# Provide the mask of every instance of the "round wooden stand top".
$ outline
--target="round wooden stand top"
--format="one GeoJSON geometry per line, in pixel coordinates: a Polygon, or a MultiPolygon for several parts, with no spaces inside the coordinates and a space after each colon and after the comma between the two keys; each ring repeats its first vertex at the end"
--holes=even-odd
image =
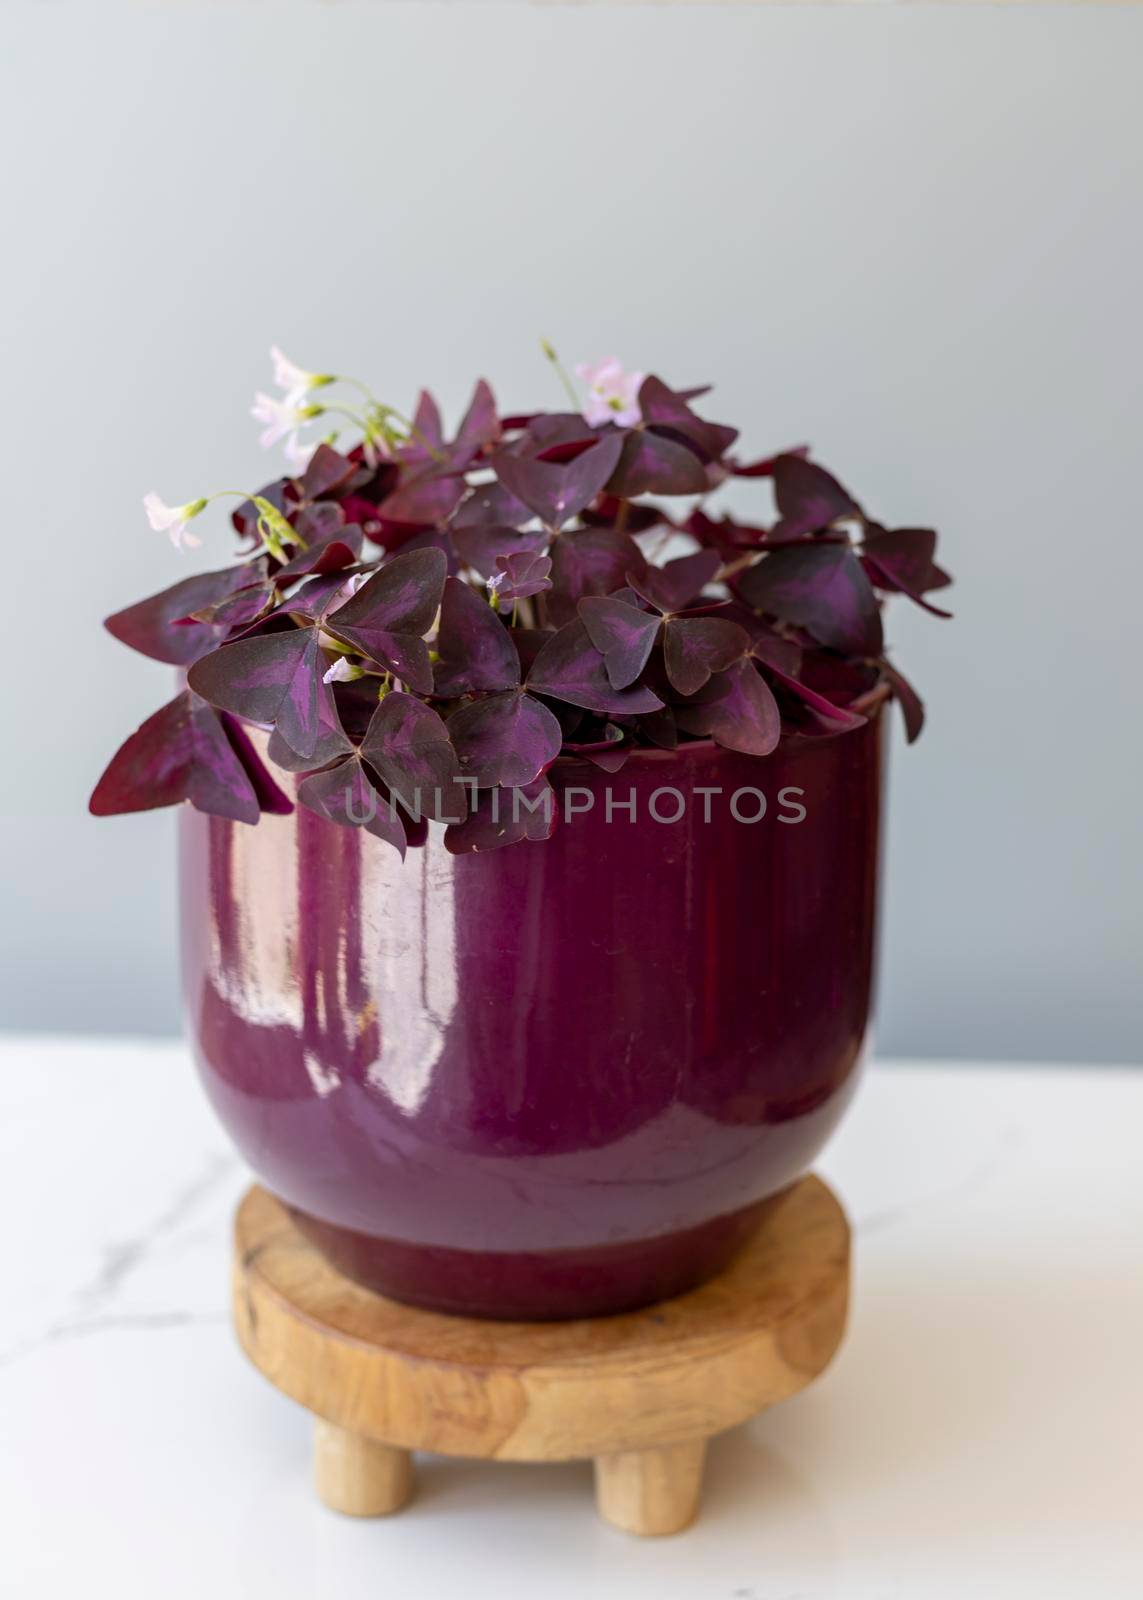
{"type": "Polygon", "coordinates": [[[567,1322],[509,1323],[448,1316],[411,1308],[362,1289],[336,1271],[296,1229],[283,1206],[258,1186],[248,1192],[237,1212],[233,1310],[239,1339],[248,1356],[271,1382],[345,1437],[410,1450],[522,1462],[611,1457],[701,1441],[796,1393],[824,1369],[841,1340],[847,1305],[849,1232],[842,1208],[822,1180],[807,1176],[774,1203],[753,1239],[722,1275],[689,1294],[632,1313],[567,1322]]]}

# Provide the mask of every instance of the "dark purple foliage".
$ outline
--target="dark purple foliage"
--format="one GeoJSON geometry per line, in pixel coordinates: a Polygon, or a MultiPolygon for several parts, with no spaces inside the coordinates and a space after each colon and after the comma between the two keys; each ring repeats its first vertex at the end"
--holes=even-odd
{"type": "Polygon", "coordinates": [[[144,722],[116,753],[99,781],[90,800],[90,812],[99,816],[156,808],[186,801],[201,811],[252,824],[259,818],[259,801],[248,773],[228,738],[217,711],[186,689],[144,722]]]}
{"type": "Polygon", "coordinates": [[[481,594],[458,579],[449,577],[445,582],[437,644],[439,658],[435,665],[435,695],[448,699],[464,694],[501,691],[517,686],[521,680],[521,665],[515,643],[500,617],[481,594]]]}
{"type": "Polygon", "coordinates": [[[524,551],[496,557],[497,574],[492,583],[498,599],[502,604],[532,597],[552,589],[552,561],[550,557],[524,551]]]}
{"type": "Polygon", "coordinates": [[[301,576],[332,574],[352,565],[361,555],[364,535],[361,527],[336,525],[324,532],[310,535],[305,549],[299,549],[275,575],[275,581],[279,586],[301,576]]]}
{"type": "Polygon", "coordinates": [[[541,777],[528,784],[513,788],[500,787],[482,790],[476,795],[468,817],[463,821],[447,828],[444,841],[446,849],[453,854],[484,852],[524,841],[540,842],[550,838],[557,821],[557,807],[554,793],[546,777],[541,777]]]}
{"type": "Polygon", "coordinates": [[[552,542],[549,553],[552,559],[552,592],[547,609],[549,620],[559,626],[576,616],[577,604],[585,596],[605,596],[624,585],[629,572],[643,573],[646,564],[640,549],[627,535],[614,529],[587,528],[581,530],[564,532],[552,542]]]}
{"type": "Polygon", "coordinates": [[[910,744],[918,738],[923,728],[925,717],[924,704],[911,684],[900,672],[887,661],[883,661],[880,669],[891,687],[895,698],[900,705],[905,726],[907,740],[910,744]]]}
{"type": "Polygon", "coordinates": [[[263,726],[275,728],[287,745],[301,757],[314,757],[323,726],[331,720],[332,694],[323,677],[328,663],[320,647],[318,629],[311,627],[237,640],[197,662],[188,676],[189,687],[212,705],[263,726]]]}
{"type": "Polygon", "coordinates": [[[608,486],[613,496],[629,498],[646,493],[669,495],[682,494],[701,494],[709,487],[706,469],[701,458],[687,444],[637,428],[626,435],[620,459],[608,486]]]}
{"type": "Polygon", "coordinates": [[[664,614],[684,611],[714,578],[722,563],[716,550],[705,549],[672,561],[660,568],[644,566],[641,571],[627,572],[627,579],[646,600],[664,614]]]}
{"type": "Polygon", "coordinates": [[[741,661],[711,681],[689,701],[674,708],[678,727],[694,735],[711,737],[722,747],[763,757],[776,747],[781,731],[780,713],[772,692],[751,661],[741,661]]]}
{"type": "Polygon", "coordinates": [[[579,612],[593,646],[603,657],[608,679],[614,689],[623,689],[634,683],[643,671],[658,637],[662,619],[658,614],[642,610],[616,597],[597,597],[580,600],[579,612]]]}
{"type": "Polygon", "coordinates": [[[353,597],[327,614],[326,627],[336,638],[369,659],[382,665],[417,692],[428,696],[434,692],[431,659],[423,637],[431,627],[440,604],[448,563],[440,550],[424,549],[397,556],[373,575],[353,597]]]}
{"type": "Polygon", "coordinates": [[[676,391],[652,376],[640,388],[638,422],[592,427],[575,411],[500,417],[490,388],[480,381],[454,437],[427,391],[418,399],[411,432],[392,447],[317,448],[299,478],[278,480],[259,492],[282,517],[266,550],[252,500],[233,513],[247,555],[232,567],[187,578],[107,619],[108,631],[142,653],[187,671],[187,686],[124,743],[95,788],[90,809],[100,815],[186,801],[208,813],[249,822],[292,805],[275,778],[293,773],[297,802],[333,824],[363,828],[400,850],[423,843],[429,823],[446,824],[445,845],[454,854],[549,838],[557,818],[546,770],[563,755],[616,772],[635,750],[704,738],[763,759],[782,737],[832,737],[859,726],[888,692],[901,704],[910,741],[924,722],[921,699],[883,652],[881,614],[885,596],[899,594],[944,617],[928,597],[951,581],[935,560],[936,534],[922,527],[889,528],[871,519],[845,487],[798,448],[743,463],[729,455],[738,433],[695,412],[702,390],[676,391]],[[758,514],[745,521],[710,513],[709,493],[730,476],[768,480],[758,514]],[[658,550],[681,534],[696,547],[664,565],[658,550]],[[678,515],[659,497],[696,496],[678,515]]]}
{"type": "Polygon", "coordinates": [[[582,620],[577,618],[553,634],[537,657],[528,675],[528,686],[537,693],[594,711],[632,714],[656,710],[662,703],[650,688],[643,685],[614,689],[608,677],[603,656],[595,647],[582,620]]]}
{"type": "Polygon", "coordinates": [[[465,792],[459,783],[460,765],[445,723],[436,711],[415,696],[394,691],[379,703],[360,746],[360,753],[410,814],[445,821],[463,815],[465,792]]]}
{"type": "Polygon", "coordinates": [[[717,460],[727,452],[738,437],[738,429],[708,422],[697,416],[688,404],[688,395],[672,390],[653,374],[645,379],[639,393],[639,404],[647,429],[657,436],[677,439],[687,444],[706,462],[717,460]]]}
{"type": "Polygon", "coordinates": [[[541,530],[521,530],[498,524],[477,524],[469,527],[454,528],[452,536],[453,544],[460,562],[474,571],[486,581],[496,575],[500,558],[521,553],[540,554],[548,543],[548,534],[541,530]]]}
{"type": "Polygon", "coordinates": [[[532,782],[558,754],[564,738],[557,718],[542,702],[519,689],[492,694],[462,706],[449,717],[448,731],[465,776],[481,788],[493,786],[519,786],[532,782]]]}
{"type": "Polygon", "coordinates": [[[880,653],[882,642],[881,616],[875,593],[859,559],[848,545],[806,541],[769,552],[739,577],[737,591],[746,602],[765,615],[802,627],[820,644],[846,654],[872,656],[880,653]]]}
{"type": "Polygon", "coordinates": [[[353,462],[324,442],[319,444],[311,456],[300,481],[300,488],[304,502],[315,501],[323,496],[330,495],[346,487],[356,470],[353,462]]]}
{"type": "Polygon", "coordinates": [[[227,627],[194,623],[191,616],[246,588],[259,585],[265,573],[265,562],[258,561],[190,577],[107,618],[103,626],[119,641],[149,657],[177,666],[187,666],[220,644],[226,636],[227,627]]]}
{"type": "Polygon", "coordinates": [[[404,856],[406,844],[406,833],[398,810],[372,780],[360,756],[355,753],[333,767],[311,774],[299,783],[297,792],[299,802],[326,820],[341,826],[360,827],[393,846],[404,856]]]}
{"type": "Polygon", "coordinates": [[[937,536],[933,530],[905,528],[892,530],[871,524],[866,531],[861,550],[863,566],[872,583],[889,592],[899,591],[906,594],[925,609],[942,618],[952,615],[923,598],[927,592],[945,587],[952,580],[933,560],[937,536]]]}
{"type": "Polygon", "coordinates": [[[665,619],[663,628],[664,668],[672,686],[681,694],[692,695],[702,688],[713,673],[724,671],[750,651],[750,639],[746,632],[734,622],[716,617],[682,617],[665,619]]]}
{"type": "Polygon", "coordinates": [[[837,520],[861,516],[860,508],[838,481],[824,469],[797,453],[775,457],[771,473],[780,520],[774,532],[786,540],[826,530],[837,520]]]}
{"type": "Polygon", "coordinates": [[[548,529],[559,530],[596,498],[614,471],[622,448],[622,437],[616,433],[603,437],[566,463],[542,461],[501,452],[492,462],[498,478],[507,490],[530,509],[548,529]]]}

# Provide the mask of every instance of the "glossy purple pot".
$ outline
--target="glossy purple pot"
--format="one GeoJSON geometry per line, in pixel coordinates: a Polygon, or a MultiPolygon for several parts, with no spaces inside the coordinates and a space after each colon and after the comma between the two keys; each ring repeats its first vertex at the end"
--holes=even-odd
{"type": "MultiPolygon", "coordinates": [[[[674,752],[640,751],[613,777],[583,762],[560,760],[551,775],[561,801],[593,808],[558,824],[552,840],[456,858],[445,853],[438,828],[404,860],[373,836],[328,824],[302,808],[251,828],[185,811],[181,825],[184,980],[200,1069],[213,1105],[254,1170],[338,1267],[393,1297],[442,1310],[489,1317],[552,1318],[616,1312],[680,1292],[718,1271],[756,1224],[768,1199],[805,1172],[848,1104],[867,1029],[873,968],[881,778],[881,716],[863,727],[826,740],[787,739],[764,761],[696,743],[674,752]],[[648,809],[659,788],[683,797],[680,820],[654,822],[648,809]]],[[[654,802],[660,816],[679,810],[670,793],[654,802]]]]}

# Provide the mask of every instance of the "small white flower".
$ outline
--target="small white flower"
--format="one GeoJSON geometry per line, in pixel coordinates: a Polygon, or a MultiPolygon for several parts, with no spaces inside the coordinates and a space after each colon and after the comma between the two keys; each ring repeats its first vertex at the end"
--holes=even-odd
{"type": "Polygon", "coordinates": [[[168,533],[175,548],[193,548],[201,546],[201,540],[187,529],[189,522],[201,512],[207,503],[204,498],[173,507],[166,504],[156,492],[152,491],[144,496],[143,503],[150,527],[155,531],[168,533]]]}
{"type": "Polygon", "coordinates": [[[284,402],[296,406],[303,403],[311,389],[323,386],[331,381],[330,375],[307,371],[288,359],[278,346],[271,346],[270,354],[274,369],[274,382],[285,391],[284,402]]]}
{"type": "Polygon", "coordinates": [[[347,657],[342,655],[331,665],[323,675],[323,682],[327,684],[339,682],[352,682],[364,675],[363,669],[351,663],[347,657]]]}
{"type": "Polygon", "coordinates": [[[258,440],[265,449],[271,447],[295,431],[312,416],[317,414],[320,408],[300,405],[290,400],[278,400],[263,393],[257,393],[250,414],[265,426],[258,440]]]}
{"type": "Polygon", "coordinates": [[[641,415],[638,403],[638,393],[646,375],[640,372],[627,373],[617,357],[608,357],[597,362],[577,365],[576,372],[588,385],[588,396],[583,409],[584,418],[590,426],[600,426],[609,422],[622,426],[629,426],[639,421],[641,415]]]}

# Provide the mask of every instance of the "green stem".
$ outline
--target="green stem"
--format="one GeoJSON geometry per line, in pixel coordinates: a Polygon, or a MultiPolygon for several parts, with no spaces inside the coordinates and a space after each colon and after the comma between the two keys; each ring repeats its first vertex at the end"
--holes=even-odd
{"type": "Polygon", "coordinates": [[[582,409],[580,400],[570,377],[563,366],[556,351],[546,339],[541,339],[541,348],[544,354],[555,370],[569,398],[573,410],[578,412],[582,409]]]}

